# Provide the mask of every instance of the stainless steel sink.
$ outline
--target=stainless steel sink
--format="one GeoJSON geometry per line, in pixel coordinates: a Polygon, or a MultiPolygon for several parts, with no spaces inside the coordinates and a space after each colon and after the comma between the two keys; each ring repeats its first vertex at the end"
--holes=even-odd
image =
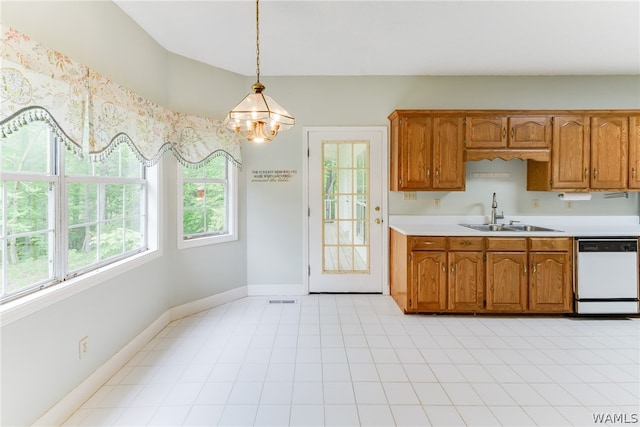
{"type": "Polygon", "coordinates": [[[557,232],[561,231],[559,230],[543,227],[533,225],[519,224],[514,224],[512,225],[508,225],[509,228],[516,231],[537,232],[543,231],[544,232],[557,232]]]}
{"type": "Polygon", "coordinates": [[[493,231],[517,231],[512,229],[511,229],[504,225],[496,224],[459,224],[465,227],[480,231],[486,231],[484,232],[493,231]]]}
{"type": "Polygon", "coordinates": [[[512,224],[508,225],[496,224],[459,224],[462,226],[476,230],[480,231],[489,232],[559,232],[561,231],[549,228],[531,225],[521,224],[512,224]]]}

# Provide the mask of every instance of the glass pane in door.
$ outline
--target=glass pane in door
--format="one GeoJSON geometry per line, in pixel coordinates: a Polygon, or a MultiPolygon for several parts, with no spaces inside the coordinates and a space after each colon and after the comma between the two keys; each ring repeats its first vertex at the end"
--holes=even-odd
{"type": "Polygon", "coordinates": [[[368,237],[370,224],[368,207],[369,203],[369,141],[349,140],[345,141],[322,141],[323,210],[322,219],[323,224],[322,249],[323,258],[322,263],[323,273],[333,274],[368,273],[370,268],[369,247],[368,237]]]}

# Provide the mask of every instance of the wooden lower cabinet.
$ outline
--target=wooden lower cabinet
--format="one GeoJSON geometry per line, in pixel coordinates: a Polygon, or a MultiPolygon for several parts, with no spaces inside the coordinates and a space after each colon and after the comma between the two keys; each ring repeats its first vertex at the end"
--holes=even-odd
{"type": "Polygon", "coordinates": [[[404,312],[428,313],[441,312],[466,313],[571,313],[573,309],[573,267],[572,262],[573,238],[558,238],[440,237],[406,236],[392,229],[391,233],[390,280],[391,295],[404,312]]]}
{"type": "Polygon", "coordinates": [[[527,308],[527,285],[528,281],[527,276],[527,256],[525,252],[488,252],[486,264],[487,280],[487,288],[486,292],[487,296],[486,305],[487,311],[502,312],[524,312],[527,308]]]}
{"type": "Polygon", "coordinates": [[[448,263],[449,267],[448,276],[448,310],[458,312],[476,312],[484,309],[484,261],[482,252],[466,252],[456,251],[448,253],[448,263]]]}
{"type": "Polygon", "coordinates": [[[543,239],[531,238],[530,243],[529,261],[530,265],[529,274],[529,311],[533,312],[550,313],[556,312],[561,313],[569,313],[573,311],[572,273],[573,269],[572,258],[573,242],[571,238],[543,239]]]}
{"type": "Polygon", "coordinates": [[[413,290],[411,304],[411,309],[415,311],[444,311],[447,307],[447,294],[446,289],[447,285],[446,252],[442,251],[413,251],[411,254],[410,280],[413,286],[413,290]]]}

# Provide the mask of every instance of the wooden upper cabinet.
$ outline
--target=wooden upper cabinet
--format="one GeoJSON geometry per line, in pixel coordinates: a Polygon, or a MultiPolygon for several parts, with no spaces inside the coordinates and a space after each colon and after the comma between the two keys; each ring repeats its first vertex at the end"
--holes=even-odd
{"type": "Polygon", "coordinates": [[[553,122],[552,163],[552,173],[551,188],[561,190],[587,190],[589,186],[590,162],[590,124],[588,116],[555,116],[553,122]]]}
{"type": "Polygon", "coordinates": [[[465,175],[464,152],[464,136],[463,117],[450,116],[438,117],[428,113],[396,111],[390,115],[391,129],[391,153],[390,190],[395,191],[464,190],[465,175]]]}
{"type": "Polygon", "coordinates": [[[628,117],[591,117],[591,175],[590,187],[594,189],[623,189],[627,187],[628,149],[628,117]]]}
{"type": "Polygon", "coordinates": [[[637,110],[396,110],[389,117],[391,146],[390,191],[463,191],[465,187],[465,162],[499,158],[504,160],[519,159],[527,160],[527,191],[640,191],[640,115],[637,110]]]}
{"type": "Polygon", "coordinates": [[[444,190],[465,190],[464,135],[464,119],[461,117],[433,117],[433,178],[432,185],[433,189],[444,190]]]}
{"type": "Polygon", "coordinates": [[[429,115],[421,114],[409,114],[405,115],[393,113],[390,117],[391,127],[391,154],[390,189],[394,191],[427,189],[432,187],[432,174],[431,170],[432,156],[432,120],[429,115]]]}
{"type": "Polygon", "coordinates": [[[507,145],[507,117],[503,117],[499,116],[495,117],[490,116],[484,117],[467,116],[466,119],[466,148],[505,148],[507,145]]]}
{"type": "Polygon", "coordinates": [[[629,119],[629,166],[628,170],[629,174],[628,179],[628,187],[631,189],[640,189],[640,116],[631,116],[629,119]]]}
{"type": "Polygon", "coordinates": [[[552,135],[551,117],[547,116],[518,116],[509,118],[508,145],[509,148],[527,149],[530,148],[549,148],[551,144],[551,133],[552,135]]]}
{"type": "Polygon", "coordinates": [[[402,139],[403,141],[401,161],[401,187],[409,189],[430,187],[432,182],[431,173],[432,154],[431,141],[431,117],[407,117],[402,119],[401,126],[402,139]]]}
{"type": "Polygon", "coordinates": [[[551,118],[547,116],[466,116],[466,149],[518,149],[549,148],[551,143],[551,118]]]}

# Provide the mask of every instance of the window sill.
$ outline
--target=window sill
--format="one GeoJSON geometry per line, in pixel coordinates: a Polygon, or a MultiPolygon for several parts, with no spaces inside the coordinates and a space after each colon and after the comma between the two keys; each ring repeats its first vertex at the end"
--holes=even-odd
{"type": "Polygon", "coordinates": [[[209,245],[213,245],[233,241],[237,241],[238,239],[236,234],[224,234],[226,235],[211,236],[191,239],[185,240],[179,237],[178,242],[178,249],[184,249],[209,245]]]}
{"type": "Polygon", "coordinates": [[[106,266],[58,284],[7,303],[0,306],[0,328],[4,326],[90,288],[147,263],[161,256],[159,250],[149,250],[106,266]]]}

